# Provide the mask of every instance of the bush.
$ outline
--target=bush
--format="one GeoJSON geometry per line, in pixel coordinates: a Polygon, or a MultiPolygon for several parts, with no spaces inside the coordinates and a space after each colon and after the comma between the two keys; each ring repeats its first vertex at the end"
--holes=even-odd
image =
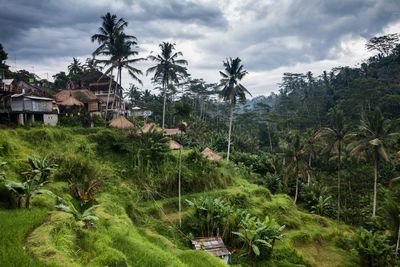
{"type": "Polygon", "coordinates": [[[75,181],[80,181],[85,177],[92,178],[96,178],[100,176],[99,166],[95,165],[94,161],[92,161],[86,157],[81,155],[77,154],[75,155],[69,155],[64,158],[60,159],[59,166],[55,174],[55,179],[61,181],[66,181],[70,180],[75,181]]]}
{"type": "Polygon", "coordinates": [[[265,183],[266,187],[274,194],[283,192],[282,191],[282,182],[280,177],[278,176],[280,175],[268,173],[265,178],[265,183]]]}

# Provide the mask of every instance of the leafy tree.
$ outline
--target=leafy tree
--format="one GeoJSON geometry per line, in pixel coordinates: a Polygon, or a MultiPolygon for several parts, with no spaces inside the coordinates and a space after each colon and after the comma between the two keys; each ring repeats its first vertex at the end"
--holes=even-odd
{"type": "Polygon", "coordinates": [[[393,132],[393,126],[390,120],[384,118],[383,114],[379,109],[375,109],[371,114],[364,115],[361,121],[358,132],[356,136],[358,140],[353,143],[353,147],[351,151],[352,155],[358,158],[366,159],[372,155],[374,171],[374,183],[373,206],[373,211],[372,216],[376,217],[377,199],[377,186],[379,173],[378,170],[380,162],[390,160],[387,149],[387,145],[389,145],[392,138],[399,135],[393,132]]]}
{"type": "Polygon", "coordinates": [[[222,79],[220,80],[220,84],[223,88],[220,93],[220,97],[230,105],[230,109],[229,130],[228,139],[227,160],[229,161],[231,143],[231,139],[233,116],[233,111],[236,104],[238,100],[243,103],[246,99],[246,94],[252,95],[250,93],[240,82],[248,72],[242,68],[245,68],[241,63],[241,59],[237,58],[233,59],[231,58],[223,63],[225,70],[220,72],[222,79]]]}
{"type": "Polygon", "coordinates": [[[66,88],[67,84],[70,79],[66,73],[62,71],[52,76],[54,80],[54,85],[56,89],[59,89],[66,88]]]}
{"type": "Polygon", "coordinates": [[[151,73],[155,73],[152,79],[153,83],[161,84],[163,92],[163,104],[162,127],[164,130],[165,126],[165,113],[166,107],[167,91],[171,90],[171,86],[179,83],[179,81],[188,76],[187,70],[185,66],[188,64],[186,60],[182,59],[178,59],[178,57],[183,55],[182,52],[174,52],[175,48],[175,45],[167,42],[162,42],[159,46],[162,52],[156,56],[152,55],[148,56],[148,59],[152,61],[157,63],[156,65],[151,67],[146,71],[146,75],[149,75],[151,73]]]}
{"type": "Polygon", "coordinates": [[[400,42],[400,38],[399,34],[395,33],[396,34],[390,34],[382,36],[374,37],[370,39],[366,46],[369,51],[377,51],[379,52],[381,56],[388,56],[399,43],[400,42]]]}

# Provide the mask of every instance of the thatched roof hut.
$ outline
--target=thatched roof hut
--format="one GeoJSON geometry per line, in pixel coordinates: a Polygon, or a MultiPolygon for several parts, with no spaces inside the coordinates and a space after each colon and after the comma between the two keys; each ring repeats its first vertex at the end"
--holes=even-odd
{"type": "Polygon", "coordinates": [[[129,121],[129,120],[122,116],[115,118],[110,121],[109,126],[113,128],[124,129],[132,129],[134,127],[133,123],[129,121]]]}
{"type": "Polygon", "coordinates": [[[211,149],[207,147],[202,151],[202,154],[207,158],[212,161],[220,161],[222,157],[215,152],[211,149]]]}
{"type": "Polygon", "coordinates": [[[173,150],[178,150],[183,148],[183,146],[179,143],[173,140],[171,140],[170,143],[170,149],[173,150]]]}
{"type": "Polygon", "coordinates": [[[143,127],[142,126],[141,130],[143,133],[148,133],[151,129],[160,130],[160,129],[155,123],[151,122],[152,123],[145,123],[143,127]]]}
{"type": "Polygon", "coordinates": [[[84,103],[83,103],[75,98],[71,95],[70,96],[66,98],[60,102],[58,102],[58,105],[67,107],[80,106],[84,106],[84,103]]]}

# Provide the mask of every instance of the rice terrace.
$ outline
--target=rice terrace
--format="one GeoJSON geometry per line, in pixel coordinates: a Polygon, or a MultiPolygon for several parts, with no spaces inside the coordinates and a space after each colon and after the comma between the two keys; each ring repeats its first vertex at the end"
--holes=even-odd
{"type": "Polygon", "coordinates": [[[400,265],[400,3],[396,0],[280,1],[188,0],[147,1],[143,0],[86,1],[68,0],[0,0],[0,267],[104,267],[220,267],[225,266],[248,267],[387,267],[400,265]]]}

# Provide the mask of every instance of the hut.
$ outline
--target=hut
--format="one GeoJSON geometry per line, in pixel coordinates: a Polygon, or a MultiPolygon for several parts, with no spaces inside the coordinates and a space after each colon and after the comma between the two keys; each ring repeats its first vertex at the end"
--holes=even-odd
{"type": "Polygon", "coordinates": [[[203,238],[199,238],[192,240],[192,245],[193,249],[198,250],[203,250],[214,255],[215,256],[220,258],[224,260],[227,264],[231,263],[231,254],[225,246],[223,241],[221,237],[201,237],[203,238]]]}
{"type": "Polygon", "coordinates": [[[170,144],[168,145],[170,145],[170,149],[173,150],[178,150],[183,148],[183,146],[179,143],[173,140],[170,140],[170,144]]]}
{"type": "Polygon", "coordinates": [[[134,127],[133,123],[129,121],[129,120],[122,116],[115,118],[110,121],[109,126],[113,128],[124,129],[132,129],[134,127]]]}
{"type": "Polygon", "coordinates": [[[207,158],[212,161],[219,161],[221,160],[221,156],[219,155],[211,149],[207,147],[202,151],[202,154],[207,158]]]}
{"type": "Polygon", "coordinates": [[[145,123],[143,127],[141,128],[141,132],[143,133],[147,133],[152,129],[159,131],[161,131],[161,128],[156,124],[152,122],[148,123],[145,123]]]}
{"type": "Polygon", "coordinates": [[[178,128],[171,128],[169,129],[167,128],[163,130],[165,136],[170,136],[183,134],[183,132],[178,128]]]}
{"type": "Polygon", "coordinates": [[[62,103],[67,100],[67,101],[71,101],[69,100],[68,100],[71,96],[83,104],[84,105],[78,105],[84,107],[86,111],[92,114],[92,113],[96,113],[100,116],[100,103],[102,102],[94,93],[87,89],[76,89],[74,90],[62,90],[55,94],[55,98],[58,103],[62,103]]]}

